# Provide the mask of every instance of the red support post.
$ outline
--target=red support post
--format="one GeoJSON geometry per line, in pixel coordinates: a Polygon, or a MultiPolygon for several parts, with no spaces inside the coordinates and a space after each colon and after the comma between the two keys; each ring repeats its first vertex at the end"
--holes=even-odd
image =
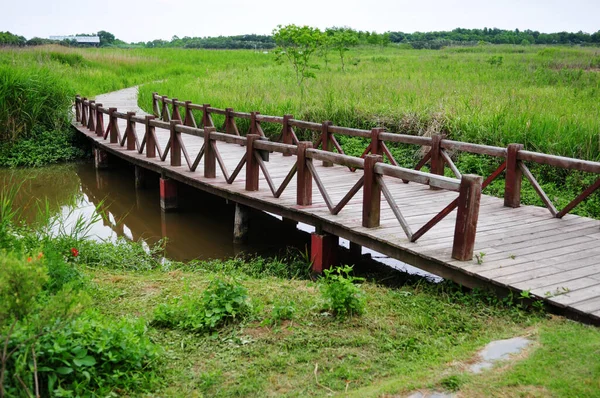
{"type": "Polygon", "coordinates": [[[170,160],[171,158],[170,165],[173,166],[181,166],[181,159],[182,151],[180,143],[180,134],[182,133],[176,131],[176,126],[182,122],[175,120],[170,120],[170,133],[171,147],[170,160]]]}
{"type": "Polygon", "coordinates": [[[297,205],[302,206],[307,206],[312,205],[312,176],[306,162],[312,162],[312,159],[306,157],[306,150],[313,147],[313,143],[309,141],[300,141],[297,146],[297,205]]]}
{"type": "Polygon", "coordinates": [[[177,194],[177,185],[175,181],[171,179],[161,176],[160,181],[160,206],[163,211],[170,211],[176,209],[178,205],[177,194]]]}
{"type": "Polygon", "coordinates": [[[454,240],[452,252],[452,258],[462,261],[467,261],[472,259],[473,255],[479,212],[482,184],[482,177],[474,175],[463,175],[461,179],[457,209],[457,215],[455,227],[454,240]]]}
{"type": "Polygon", "coordinates": [[[254,153],[254,141],[255,141],[261,138],[258,134],[248,134],[247,137],[246,168],[246,184],[245,189],[248,191],[259,191],[259,166],[258,162],[255,157],[254,153]]]}
{"type": "Polygon", "coordinates": [[[118,130],[118,122],[116,117],[113,113],[117,111],[117,108],[109,108],[110,138],[110,142],[111,144],[118,143],[117,128],[118,130]]]}
{"type": "Polygon", "coordinates": [[[151,115],[145,115],[145,126],[146,148],[146,158],[156,158],[156,144],[154,135],[155,127],[150,125],[150,121],[155,119],[155,116],[151,115]]]}
{"type": "Polygon", "coordinates": [[[96,136],[102,137],[104,133],[104,119],[103,114],[100,109],[102,106],[102,104],[96,104],[96,126],[95,133],[96,131],[96,136]]]}
{"type": "Polygon", "coordinates": [[[136,122],[132,121],[132,117],[135,116],[135,112],[127,112],[127,125],[125,133],[126,135],[126,145],[127,143],[126,149],[129,150],[135,150],[136,148],[135,135],[135,123],[136,122]]]}
{"type": "Polygon", "coordinates": [[[205,127],[204,130],[204,178],[216,178],[216,154],[211,144],[211,134],[217,130],[212,127],[205,127]]]}
{"type": "MultiPolygon", "coordinates": [[[[331,139],[328,129],[332,124],[332,122],[330,121],[326,121],[322,123],[321,132],[322,150],[327,152],[331,151],[331,139]]],[[[329,161],[323,161],[322,164],[323,167],[332,167],[333,163],[329,161]]]]}
{"type": "Polygon", "coordinates": [[[325,269],[331,268],[331,266],[336,265],[338,260],[338,255],[339,239],[337,236],[329,234],[319,234],[315,232],[311,234],[311,255],[312,271],[315,273],[321,273],[325,269]]]}
{"type": "Polygon", "coordinates": [[[374,170],[375,165],[383,160],[382,155],[374,155],[370,154],[365,156],[364,163],[364,174],[363,197],[362,222],[363,227],[370,228],[378,227],[380,224],[381,188],[381,187],[377,181],[376,174],[374,170]]]}
{"type": "Polygon", "coordinates": [[[504,206],[509,207],[516,208],[520,206],[521,187],[522,179],[522,171],[518,164],[518,152],[523,148],[523,144],[511,144],[507,146],[506,171],[504,201],[504,206]]]}

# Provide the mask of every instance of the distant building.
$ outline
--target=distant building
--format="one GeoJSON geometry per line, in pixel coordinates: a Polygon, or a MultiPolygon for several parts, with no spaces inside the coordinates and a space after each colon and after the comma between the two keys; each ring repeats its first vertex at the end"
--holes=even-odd
{"type": "Polygon", "coordinates": [[[68,40],[75,40],[77,43],[82,44],[96,45],[99,46],[100,42],[100,37],[98,36],[49,36],[50,40],[55,40],[59,41],[68,40]]]}

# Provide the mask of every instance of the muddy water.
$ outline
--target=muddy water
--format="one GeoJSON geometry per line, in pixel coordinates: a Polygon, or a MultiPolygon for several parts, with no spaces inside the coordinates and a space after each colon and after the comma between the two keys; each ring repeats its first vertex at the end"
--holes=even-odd
{"type": "MultiPolygon", "coordinates": [[[[309,243],[313,227],[301,223],[296,227],[283,223],[279,217],[261,212],[253,212],[250,221],[249,241],[243,245],[233,244],[233,227],[234,205],[220,198],[180,184],[178,188],[179,207],[176,212],[165,213],[161,211],[159,201],[158,174],[149,173],[147,186],[143,189],[135,189],[134,168],[126,163],[115,165],[107,170],[96,170],[92,163],[84,162],[36,169],[0,170],[0,182],[3,190],[20,184],[20,190],[15,203],[22,210],[24,219],[30,223],[35,222],[35,215],[41,202],[48,203],[49,211],[63,221],[67,228],[80,216],[91,218],[96,212],[103,216],[91,226],[89,233],[90,238],[101,240],[116,240],[119,236],[135,241],[142,240],[151,245],[166,237],[166,256],[172,260],[186,261],[194,259],[223,259],[242,254],[281,255],[291,247],[304,251],[309,243]]],[[[431,277],[432,275],[364,248],[362,253],[369,254],[378,261],[394,268],[431,277]]],[[[340,244],[348,248],[348,242],[342,239],[340,244]]]]}

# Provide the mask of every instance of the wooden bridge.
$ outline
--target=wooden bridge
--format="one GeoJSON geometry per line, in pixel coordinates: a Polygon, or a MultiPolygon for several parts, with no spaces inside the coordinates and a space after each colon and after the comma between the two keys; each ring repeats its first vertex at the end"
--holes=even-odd
{"type": "Polygon", "coordinates": [[[315,272],[334,263],[339,236],[352,241],[351,248],[358,254],[364,246],[469,287],[483,287],[500,291],[526,291],[546,301],[554,310],[589,322],[600,323],[600,230],[598,220],[567,214],[600,186],[600,178],[562,210],[557,210],[527,167],[526,162],[600,174],[600,163],[525,151],[522,145],[512,144],[505,148],[447,140],[437,134],[431,137],[394,134],[379,128],[364,130],[297,120],[290,115],[270,116],[196,104],[153,94],[153,115],[145,115],[137,106],[137,90],[133,88],[98,97],[96,102],[77,96],[75,100],[76,128],[94,142],[96,167],[103,167],[110,153],[136,165],[136,183],[142,183],[145,169],[161,174],[161,205],[166,211],[176,206],[176,184],[188,184],[236,203],[236,233],[243,237],[244,208],[249,207],[315,226],[311,250],[315,272]],[[500,166],[489,176],[462,175],[452,160],[450,152],[464,152],[499,158],[500,166]],[[424,156],[413,169],[399,167],[389,148],[389,143],[421,146],[424,156]],[[336,137],[343,136],[361,137],[368,143],[362,157],[346,156],[336,137]],[[526,177],[548,208],[520,205],[521,182],[526,177]],[[481,195],[482,190],[503,173],[505,177],[504,199],[481,195]],[[280,134],[276,141],[265,139],[264,124],[275,124],[280,134]],[[311,132],[316,141],[299,141],[296,135],[298,129],[311,132]],[[225,122],[217,129],[212,119],[215,114],[225,122]],[[453,172],[454,178],[444,177],[446,166],[453,172]],[[430,172],[419,171],[428,162],[430,172]],[[241,124],[247,127],[245,137],[241,134],[241,124]]]}

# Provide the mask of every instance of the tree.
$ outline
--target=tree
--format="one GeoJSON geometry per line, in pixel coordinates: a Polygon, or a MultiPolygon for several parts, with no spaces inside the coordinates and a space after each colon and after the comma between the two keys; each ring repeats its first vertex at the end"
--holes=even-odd
{"type": "Polygon", "coordinates": [[[331,37],[332,48],[337,52],[340,58],[342,70],[345,70],[344,54],[349,50],[349,48],[357,45],[359,41],[356,32],[350,29],[343,28],[336,29],[331,37]]]}
{"type": "Polygon", "coordinates": [[[310,63],[311,58],[322,43],[323,37],[322,33],[318,28],[314,28],[307,26],[298,26],[293,24],[285,26],[278,25],[273,31],[273,37],[278,47],[275,52],[276,52],[278,62],[282,62],[286,58],[295,72],[298,85],[301,89],[303,93],[305,79],[310,78],[314,78],[317,76],[311,71],[319,66],[310,63]]]}
{"type": "Polygon", "coordinates": [[[99,37],[101,46],[109,45],[113,44],[115,40],[115,36],[112,33],[102,30],[97,33],[99,37]]]}

